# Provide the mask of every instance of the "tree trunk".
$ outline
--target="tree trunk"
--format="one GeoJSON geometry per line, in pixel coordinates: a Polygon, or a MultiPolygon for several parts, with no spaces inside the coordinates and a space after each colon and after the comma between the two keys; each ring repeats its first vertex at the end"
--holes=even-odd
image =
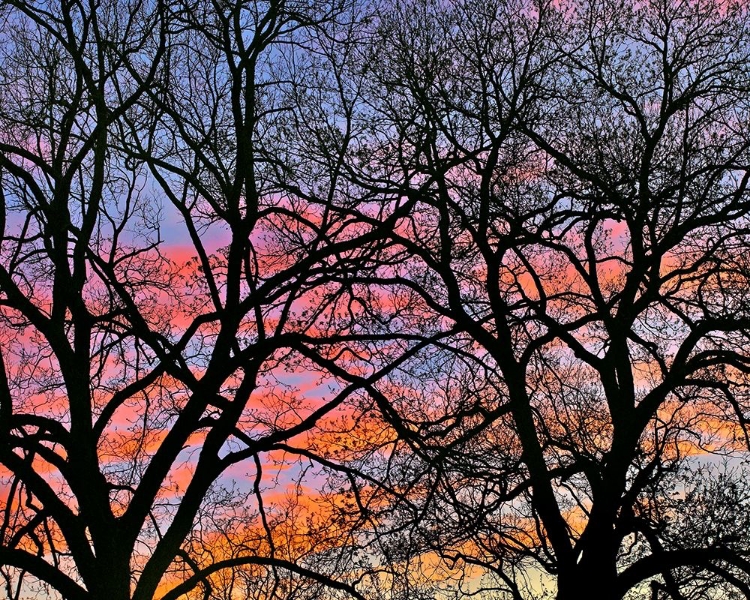
{"type": "Polygon", "coordinates": [[[131,600],[131,577],[129,556],[123,552],[118,552],[101,558],[97,561],[96,578],[88,587],[91,592],[91,600],[131,600]]]}
{"type": "Polygon", "coordinates": [[[594,569],[590,566],[583,567],[580,563],[573,572],[568,574],[561,573],[558,579],[558,591],[555,600],[621,600],[622,596],[616,585],[616,572],[613,564],[611,568],[594,569]]]}

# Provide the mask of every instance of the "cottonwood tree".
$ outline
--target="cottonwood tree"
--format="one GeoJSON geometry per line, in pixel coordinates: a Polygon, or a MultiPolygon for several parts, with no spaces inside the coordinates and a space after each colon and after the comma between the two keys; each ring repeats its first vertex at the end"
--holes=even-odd
{"type": "MultiPolygon", "coordinates": [[[[72,600],[165,597],[324,597],[329,593],[362,597],[353,586],[355,556],[334,527],[306,518],[299,490],[274,507],[263,491],[272,483],[262,474],[281,461],[285,442],[303,440],[359,386],[328,376],[329,390],[308,398],[299,388],[299,368],[323,368],[320,358],[351,356],[368,383],[404,359],[372,367],[355,355],[359,344],[366,345],[367,331],[352,328],[351,289],[341,283],[368,263],[399,214],[392,214],[377,225],[334,211],[346,138],[331,139],[327,127],[298,121],[323,93],[322,82],[336,79],[335,57],[352,41],[360,18],[355,6],[338,0],[247,2],[24,2],[2,3],[0,37],[0,254],[0,475],[1,479],[0,560],[7,597],[19,598],[35,591],[72,600]],[[326,149],[325,160],[315,162],[301,153],[305,147],[326,149]],[[314,137],[302,141],[293,137],[305,131],[314,137]]],[[[289,463],[291,482],[305,474],[289,463]]]]}
{"type": "Polygon", "coordinates": [[[747,254],[750,231],[750,24],[746,3],[720,0],[621,2],[602,0],[559,2],[500,0],[492,2],[396,2],[379,15],[372,54],[361,62],[370,75],[359,109],[371,124],[347,175],[361,190],[379,190],[383,204],[412,200],[415,207],[394,228],[383,268],[367,280],[385,295],[412,295],[423,308],[425,320],[455,329],[453,333],[368,389],[373,420],[392,431],[369,446],[341,449],[339,472],[371,521],[362,533],[407,582],[400,590],[408,597],[409,568],[431,552],[442,558],[448,592],[475,592],[477,580],[450,580],[457,569],[474,576],[483,571],[498,598],[538,597],[544,584],[558,599],[643,597],[666,598],[747,597],[750,583],[750,550],[744,532],[748,511],[746,478],[703,467],[698,456],[725,454],[737,460],[748,450],[749,307],[747,254]]]}

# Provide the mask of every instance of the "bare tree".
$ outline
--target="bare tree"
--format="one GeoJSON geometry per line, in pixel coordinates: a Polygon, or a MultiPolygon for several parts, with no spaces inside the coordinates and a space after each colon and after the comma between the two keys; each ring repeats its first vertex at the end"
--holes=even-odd
{"type": "MultiPolygon", "coordinates": [[[[0,459],[2,483],[0,558],[8,598],[20,598],[36,588],[66,598],[228,597],[239,590],[265,598],[346,594],[356,597],[354,559],[329,525],[288,522],[294,506],[272,505],[265,495],[276,454],[291,440],[303,440],[360,387],[329,376],[330,392],[309,398],[293,384],[301,368],[322,369],[320,357],[343,355],[366,343],[366,332],[354,330],[348,306],[353,292],[340,282],[366,265],[398,215],[375,226],[335,212],[345,137],[324,145],[314,136],[303,143],[293,136],[304,130],[331,141],[324,126],[298,122],[303,106],[313,107],[337,69],[330,62],[354,37],[360,14],[347,2],[24,2],[3,2],[0,59],[0,147],[2,258],[0,268],[0,459]],[[316,162],[301,154],[304,146],[326,148],[325,160],[316,162]]],[[[397,366],[399,360],[361,373],[366,383],[397,366]]]]}
{"type": "Polygon", "coordinates": [[[0,6],[0,308],[0,567],[8,598],[38,591],[72,599],[365,597],[410,598],[483,593],[517,599],[551,593],[560,598],[641,596],[687,598],[750,596],[747,477],[739,459],[748,449],[748,305],[750,21],[744,4],[727,0],[616,2],[610,0],[362,3],[337,0],[246,2],[30,2],[11,0],[0,6]],[[268,472],[284,467],[292,484],[284,500],[270,500],[268,472]],[[319,485],[317,517],[306,511],[304,482],[319,485]],[[326,391],[308,396],[296,384],[302,375],[323,381],[326,391]],[[725,455],[725,466],[710,466],[708,455],[725,455]]]}
{"type": "MultiPolygon", "coordinates": [[[[543,2],[458,2],[396,2],[380,14],[372,55],[362,62],[370,74],[360,113],[373,123],[358,168],[354,159],[348,177],[365,191],[379,190],[383,204],[412,200],[415,207],[395,225],[387,265],[368,280],[371,286],[420,299],[426,322],[441,323],[453,332],[368,390],[372,410],[394,433],[369,450],[345,454],[353,493],[371,496],[369,530],[384,559],[407,571],[414,558],[432,552],[442,557],[446,578],[454,568],[475,566],[491,576],[488,585],[502,598],[538,597],[545,580],[557,598],[688,597],[748,597],[750,549],[742,532],[748,513],[743,476],[730,486],[715,471],[703,470],[703,484],[688,476],[708,453],[739,457],[748,450],[748,264],[750,152],[750,38],[747,6],[742,2],[657,0],[638,3],[599,1],[543,2]],[[735,496],[743,498],[712,533],[688,515],[702,502],[713,507],[734,503],[735,496]]],[[[446,579],[449,590],[460,595],[474,591],[446,579]]]]}

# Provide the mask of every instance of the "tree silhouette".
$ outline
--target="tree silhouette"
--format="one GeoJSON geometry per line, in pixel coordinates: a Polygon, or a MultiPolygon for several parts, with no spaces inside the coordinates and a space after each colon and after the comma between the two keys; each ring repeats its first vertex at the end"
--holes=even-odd
{"type": "Polygon", "coordinates": [[[438,596],[656,598],[747,597],[750,593],[750,548],[745,540],[749,495],[744,457],[748,449],[748,245],[750,206],[750,16],[743,3],[730,0],[654,0],[626,3],[604,0],[415,0],[374,3],[334,0],[96,2],[11,0],[0,7],[0,482],[0,570],[10,599],[36,592],[66,598],[426,598],[438,596]]]}
{"type": "MultiPolygon", "coordinates": [[[[382,12],[362,110],[375,124],[368,151],[349,175],[363,190],[379,189],[384,202],[406,197],[416,204],[393,232],[390,262],[370,282],[419,297],[427,319],[450,326],[454,332],[370,390],[374,408],[395,432],[386,462],[363,453],[346,456],[357,486],[388,504],[368,524],[385,560],[402,567],[431,552],[443,559],[447,587],[455,591],[459,584],[449,578],[456,569],[480,567],[498,597],[539,597],[539,578],[549,581],[557,598],[688,597],[746,597],[750,572],[744,530],[747,500],[738,501],[713,534],[687,516],[685,506],[725,506],[748,492],[740,476],[731,490],[717,484],[720,471],[702,470],[708,482],[691,484],[697,454],[716,453],[740,458],[748,449],[748,241],[750,140],[748,136],[749,44],[747,7],[738,2],[532,2],[499,0],[494,2],[407,2],[382,12]]],[[[458,594],[473,592],[468,581],[458,594]]]]}
{"type": "Polygon", "coordinates": [[[258,597],[320,597],[324,588],[360,597],[348,581],[351,571],[333,569],[349,553],[330,530],[300,522],[308,541],[297,544],[280,508],[264,501],[264,469],[274,469],[274,451],[290,440],[304,438],[358,386],[342,386],[319,399],[295,390],[292,377],[319,355],[340,354],[364,337],[348,325],[347,290],[338,280],[367,262],[391,222],[375,226],[341,218],[329,208],[336,200],[338,168],[310,170],[292,137],[301,78],[325,76],[329,37],[343,49],[359,18],[355,7],[344,2],[193,3],[137,2],[19,2],[3,4],[0,91],[0,158],[2,211],[0,441],[3,489],[0,557],[8,597],[19,598],[36,587],[65,598],[175,598],[195,592],[206,598],[229,592],[216,587],[228,573],[258,597]]]}

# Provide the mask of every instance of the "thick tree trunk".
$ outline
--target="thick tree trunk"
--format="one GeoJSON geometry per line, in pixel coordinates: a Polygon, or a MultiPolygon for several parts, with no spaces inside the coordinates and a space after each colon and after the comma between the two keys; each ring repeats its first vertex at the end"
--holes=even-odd
{"type": "Polygon", "coordinates": [[[96,579],[88,585],[90,592],[91,600],[131,600],[131,576],[129,556],[124,553],[118,553],[110,556],[100,558],[97,562],[96,579]]]}
{"type": "Polygon", "coordinates": [[[572,574],[561,574],[558,579],[558,591],[555,600],[621,600],[622,594],[616,583],[616,573],[614,569],[594,570],[590,567],[581,568],[579,564],[572,574]]]}

